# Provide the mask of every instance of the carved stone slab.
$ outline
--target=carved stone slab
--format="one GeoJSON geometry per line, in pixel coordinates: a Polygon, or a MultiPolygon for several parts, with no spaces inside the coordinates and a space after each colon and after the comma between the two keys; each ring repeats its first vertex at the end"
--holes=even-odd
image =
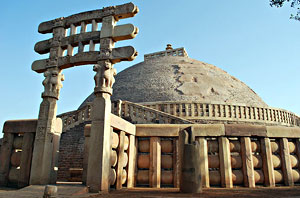
{"type": "MultiPolygon", "coordinates": [[[[81,52],[74,56],[70,56],[60,57],[58,59],[58,66],[60,69],[64,69],[69,68],[75,66],[77,66],[89,64],[96,64],[97,62],[98,61],[102,59],[99,55],[101,53],[94,51],[90,52],[81,52]]],[[[110,61],[113,63],[117,63],[121,61],[130,61],[135,59],[137,55],[137,53],[135,49],[131,46],[125,46],[127,47],[114,48],[109,56],[110,61]]],[[[43,60],[38,60],[33,62],[32,66],[32,70],[36,71],[37,73],[41,73],[47,70],[47,61],[50,59],[41,59],[43,60]]]]}
{"type": "Polygon", "coordinates": [[[61,26],[70,27],[72,23],[73,24],[80,24],[81,21],[86,21],[86,22],[94,20],[97,20],[99,23],[104,17],[113,15],[114,16],[116,20],[127,18],[135,16],[138,12],[139,11],[137,7],[132,3],[128,3],[122,5],[116,6],[112,6],[107,8],[84,12],[70,16],[65,18],[61,18],[41,23],[38,29],[39,33],[51,33],[54,28],[61,27],[61,26]]]}
{"type": "Polygon", "coordinates": [[[119,41],[124,40],[131,39],[135,38],[138,32],[138,28],[131,24],[127,24],[123,25],[115,26],[114,29],[113,34],[107,34],[105,35],[101,34],[101,31],[83,32],[85,33],[71,35],[67,37],[62,38],[60,42],[60,43],[55,42],[54,43],[52,38],[47,40],[41,41],[37,43],[36,44],[34,48],[35,51],[40,54],[45,54],[50,52],[50,48],[59,46],[64,49],[65,49],[69,46],[67,45],[73,45],[71,46],[75,47],[79,46],[79,43],[86,45],[90,43],[90,41],[94,41],[94,44],[100,43],[100,38],[111,37],[115,41],[119,41]]]}

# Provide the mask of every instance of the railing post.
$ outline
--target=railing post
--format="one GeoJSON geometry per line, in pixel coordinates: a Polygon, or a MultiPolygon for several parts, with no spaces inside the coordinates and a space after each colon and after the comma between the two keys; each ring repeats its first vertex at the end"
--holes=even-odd
{"type": "Polygon", "coordinates": [[[182,103],[179,103],[179,117],[182,117],[183,116],[182,103]]]}
{"type": "Polygon", "coordinates": [[[209,181],[209,174],[208,157],[207,140],[206,141],[205,137],[202,137],[198,138],[200,154],[200,156],[199,156],[201,164],[200,165],[201,175],[202,187],[207,188],[211,187],[210,186],[209,181]]]}
{"type": "Polygon", "coordinates": [[[243,166],[243,171],[244,183],[246,187],[250,187],[251,188],[255,187],[254,166],[253,168],[253,156],[252,152],[251,143],[250,137],[242,137],[241,140],[241,154],[243,166]]]}
{"type": "Polygon", "coordinates": [[[166,103],[167,107],[167,113],[171,114],[171,110],[169,102],[167,105],[166,103]]]}
{"type": "Polygon", "coordinates": [[[195,104],[193,103],[191,103],[191,117],[195,117],[195,104]]]}
{"type": "Polygon", "coordinates": [[[252,108],[254,109],[254,116],[255,118],[253,119],[259,120],[260,119],[258,109],[257,107],[252,108]]]}
{"type": "Polygon", "coordinates": [[[219,144],[219,149],[220,165],[221,183],[222,187],[231,188],[233,187],[232,173],[231,162],[231,157],[229,145],[229,140],[225,137],[220,137],[218,138],[219,144]]]}
{"type": "Polygon", "coordinates": [[[177,116],[177,107],[176,109],[177,105],[178,104],[173,104],[173,114],[171,115],[177,116]]]}
{"type": "Polygon", "coordinates": [[[118,100],[117,103],[117,108],[116,115],[120,117],[122,117],[122,100],[118,100]]]}
{"type": "Polygon", "coordinates": [[[261,152],[262,156],[263,164],[264,180],[265,186],[274,187],[275,185],[274,169],[273,164],[272,156],[271,145],[269,138],[262,138],[261,141],[261,152]]]}
{"type": "Polygon", "coordinates": [[[125,132],[123,131],[121,131],[119,135],[119,139],[118,154],[118,158],[117,171],[116,188],[117,190],[122,189],[122,181],[123,171],[124,151],[124,146],[125,132]]]}
{"type": "Polygon", "coordinates": [[[180,171],[179,166],[180,168],[179,151],[179,142],[178,138],[173,138],[173,184],[175,188],[179,188],[180,184],[179,175],[180,175],[180,171]]]}
{"type": "Polygon", "coordinates": [[[135,140],[135,136],[133,135],[129,135],[129,145],[128,158],[129,156],[128,163],[128,175],[127,184],[127,188],[132,188],[134,187],[135,179],[136,159],[137,161],[137,149],[135,140]]]}
{"type": "Polygon", "coordinates": [[[286,138],[281,138],[280,141],[280,153],[282,165],[282,169],[284,181],[284,184],[287,186],[293,186],[294,184],[292,172],[291,160],[290,157],[289,146],[288,139],[286,138]]]}
{"type": "Polygon", "coordinates": [[[151,137],[150,140],[150,164],[149,173],[150,183],[150,187],[155,188],[160,188],[161,178],[161,144],[160,137],[151,137]]]}
{"type": "Polygon", "coordinates": [[[213,117],[213,106],[214,105],[210,104],[208,106],[208,117],[213,117]]]}

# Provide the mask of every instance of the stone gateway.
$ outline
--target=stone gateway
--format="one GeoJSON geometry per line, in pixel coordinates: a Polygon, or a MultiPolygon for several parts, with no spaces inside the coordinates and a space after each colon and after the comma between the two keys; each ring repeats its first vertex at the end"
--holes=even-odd
{"type": "MultiPolygon", "coordinates": [[[[13,186],[21,188],[30,185],[43,185],[54,184],[59,181],[80,182],[89,187],[89,192],[109,191],[115,189],[142,187],[149,188],[180,188],[182,192],[200,193],[202,189],[211,187],[232,188],[236,186],[250,188],[261,186],[273,187],[280,186],[292,186],[300,184],[299,162],[300,158],[300,117],[289,111],[269,106],[247,85],[216,66],[190,58],[185,48],[174,48],[168,43],[165,50],[144,55],[144,61],[134,65],[117,74],[114,64],[123,61],[133,61],[138,54],[132,46],[114,48],[116,42],[135,38],[138,33],[138,28],[131,24],[117,25],[117,21],[135,16],[140,10],[134,4],[129,3],[81,13],[44,22],[39,25],[39,33],[52,34],[52,38],[38,42],[35,46],[35,51],[40,54],[49,54],[49,58],[33,61],[32,70],[43,74],[45,78],[42,83],[44,89],[37,119],[29,120],[7,120],[3,128],[4,137],[0,142],[0,186],[13,186]],[[94,78],[95,86],[93,92],[76,110],[57,115],[57,103],[65,78],[62,70],[88,64],[95,73],[94,78]],[[87,25],[91,25],[91,31],[87,31],[87,25]],[[96,44],[100,44],[99,50],[95,48],[96,44]],[[79,50],[74,53],[75,46],[79,50]]],[[[48,185],[45,195],[51,191],[48,185]]]]}

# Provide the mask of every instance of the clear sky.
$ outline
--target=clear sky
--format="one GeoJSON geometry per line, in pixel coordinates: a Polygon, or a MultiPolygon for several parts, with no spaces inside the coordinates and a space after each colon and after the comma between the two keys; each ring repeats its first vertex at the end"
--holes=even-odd
{"type": "MultiPolygon", "coordinates": [[[[114,65],[118,72],[143,60],[143,54],[164,50],[167,43],[172,43],[174,48],[185,47],[190,57],[205,62],[218,66],[247,84],[270,106],[289,110],[300,115],[300,93],[299,89],[300,81],[300,64],[299,60],[300,44],[300,22],[289,19],[290,14],[296,12],[287,6],[279,9],[270,7],[268,0],[228,0],[224,1],[214,0],[187,0],[183,1],[165,0],[132,0],[141,10],[134,18],[122,20],[117,24],[132,23],[140,29],[138,36],[133,40],[118,42],[116,46],[133,45],[137,50],[140,56],[134,61],[114,65]]],[[[0,13],[0,44],[1,71],[0,86],[1,93],[0,102],[0,131],[5,120],[37,118],[41,99],[43,75],[31,71],[31,63],[35,60],[48,57],[35,53],[33,49],[36,42],[49,38],[51,34],[43,35],[37,32],[39,23],[56,18],[70,15],[80,12],[92,10],[112,5],[118,5],[128,2],[119,0],[91,0],[87,1],[73,0],[53,0],[49,1],[33,0],[24,1],[7,1],[1,2],[0,13]]],[[[64,70],[65,79],[58,104],[58,114],[77,109],[82,102],[93,90],[94,84],[92,66],[82,66],[64,70]]]]}

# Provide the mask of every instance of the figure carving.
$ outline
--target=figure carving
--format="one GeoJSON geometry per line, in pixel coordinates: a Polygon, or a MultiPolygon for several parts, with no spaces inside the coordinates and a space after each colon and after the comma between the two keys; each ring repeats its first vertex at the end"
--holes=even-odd
{"type": "Polygon", "coordinates": [[[43,96],[50,96],[58,98],[59,96],[60,89],[63,87],[62,81],[64,81],[64,76],[65,75],[61,74],[61,71],[57,69],[53,69],[55,70],[47,70],[44,74],[45,78],[42,83],[44,86],[44,91],[43,96]]]}
{"type": "Polygon", "coordinates": [[[97,72],[96,73],[94,77],[95,83],[95,89],[103,92],[107,92],[111,93],[112,87],[115,81],[115,80],[114,76],[117,74],[116,69],[112,67],[112,64],[108,61],[103,61],[103,64],[95,64],[93,68],[93,71],[97,72]]]}

